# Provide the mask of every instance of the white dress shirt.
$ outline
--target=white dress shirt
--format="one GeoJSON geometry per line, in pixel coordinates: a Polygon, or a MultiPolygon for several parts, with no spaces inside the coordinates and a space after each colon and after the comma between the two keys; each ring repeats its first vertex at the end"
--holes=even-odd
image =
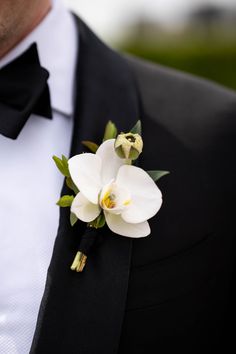
{"type": "Polygon", "coordinates": [[[0,283],[0,354],[28,354],[30,349],[35,328],[39,307],[45,284],[47,270],[51,257],[58,226],[59,210],[55,203],[59,198],[63,182],[63,177],[56,168],[52,159],[53,155],[61,156],[63,154],[68,156],[71,142],[73,121],[72,117],[74,105],[73,98],[75,72],[78,50],[78,36],[74,18],[59,0],[54,0],[52,9],[40,24],[28,36],[0,61],[0,68],[24,52],[33,42],[37,43],[41,65],[50,72],[49,84],[53,114],[52,121],[32,114],[17,139],[13,140],[0,135],[0,283]]]}

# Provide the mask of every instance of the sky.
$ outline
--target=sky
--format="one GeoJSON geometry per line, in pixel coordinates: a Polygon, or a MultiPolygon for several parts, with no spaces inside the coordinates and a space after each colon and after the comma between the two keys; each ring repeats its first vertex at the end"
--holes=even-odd
{"type": "Polygon", "coordinates": [[[110,39],[114,38],[121,33],[125,25],[130,23],[137,17],[143,15],[160,22],[165,25],[172,26],[181,22],[181,21],[190,10],[200,5],[213,4],[232,7],[236,8],[236,0],[63,0],[69,8],[81,16],[94,31],[105,39],[110,39]]]}

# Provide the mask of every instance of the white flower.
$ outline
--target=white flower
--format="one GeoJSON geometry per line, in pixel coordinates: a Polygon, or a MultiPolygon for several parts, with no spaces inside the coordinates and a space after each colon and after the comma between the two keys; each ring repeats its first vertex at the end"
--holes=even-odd
{"type": "Polygon", "coordinates": [[[162,196],[161,192],[149,175],[141,168],[126,164],[126,160],[119,158],[115,152],[114,145],[115,139],[110,139],[101,144],[96,153],[97,154],[87,153],[80,154],[68,159],[69,171],[73,181],[80,191],[75,197],[71,206],[71,211],[81,220],[85,222],[91,222],[98,216],[103,208],[107,226],[115,233],[121,235],[135,238],[148,236],[150,233],[150,228],[147,220],[155,215],[161,207],[162,201],[162,196]]]}

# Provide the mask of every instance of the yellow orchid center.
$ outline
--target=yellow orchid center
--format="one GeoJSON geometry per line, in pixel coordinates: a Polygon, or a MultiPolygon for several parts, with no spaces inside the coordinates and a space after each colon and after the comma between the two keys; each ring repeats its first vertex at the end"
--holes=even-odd
{"type": "Polygon", "coordinates": [[[108,190],[104,195],[101,201],[101,204],[105,207],[109,209],[111,209],[115,208],[116,205],[115,200],[116,198],[114,194],[111,190],[108,190]]]}
{"type": "Polygon", "coordinates": [[[101,208],[107,211],[118,214],[122,212],[131,202],[131,197],[127,190],[119,186],[112,180],[111,182],[104,186],[101,192],[100,197],[100,204],[101,208]]]}

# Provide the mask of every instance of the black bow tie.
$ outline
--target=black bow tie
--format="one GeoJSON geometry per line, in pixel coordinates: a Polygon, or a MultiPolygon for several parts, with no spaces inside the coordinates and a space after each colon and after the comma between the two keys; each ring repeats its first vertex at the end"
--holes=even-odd
{"type": "Polygon", "coordinates": [[[46,118],[52,118],[52,114],[50,102],[50,95],[47,80],[49,76],[48,71],[41,67],[40,64],[36,44],[34,43],[29,49],[20,56],[0,70],[0,133],[9,138],[16,139],[30,115],[33,113],[46,118]]]}

